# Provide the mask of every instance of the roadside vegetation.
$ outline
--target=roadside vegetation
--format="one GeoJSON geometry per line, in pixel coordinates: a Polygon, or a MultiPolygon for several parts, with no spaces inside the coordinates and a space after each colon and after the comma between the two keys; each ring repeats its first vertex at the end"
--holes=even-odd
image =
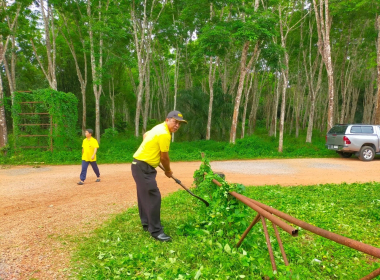
{"type": "MultiPolygon", "coordinates": [[[[171,161],[195,161],[201,159],[201,152],[204,152],[211,160],[248,159],[268,158],[331,157],[337,157],[335,153],[325,148],[325,135],[315,130],[313,136],[312,143],[305,143],[306,133],[301,135],[297,138],[292,135],[284,135],[284,150],[282,153],[278,152],[278,138],[273,136],[269,136],[265,128],[257,129],[255,134],[236,141],[236,144],[231,144],[227,141],[202,140],[194,141],[184,141],[176,135],[175,142],[171,143],[170,155],[171,161]]],[[[56,149],[52,152],[39,149],[27,149],[23,150],[14,148],[12,139],[11,137],[6,156],[0,156],[0,164],[24,164],[30,162],[43,162],[46,164],[79,164],[81,161],[81,147],[83,139],[78,136],[76,142],[71,146],[64,149],[56,149]]],[[[97,155],[99,164],[108,163],[126,163],[132,161],[132,156],[142,141],[141,137],[137,138],[127,132],[119,133],[108,129],[103,136],[97,155]]]]}
{"type": "Polygon", "coordinates": [[[194,173],[197,188],[192,189],[199,195],[210,201],[210,207],[206,207],[184,191],[179,191],[163,199],[162,206],[162,222],[166,232],[172,236],[173,243],[159,243],[142,230],[139,219],[138,209],[134,207],[115,217],[88,237],[76,241],[79,248],[74,255],[71,276],[76,279],[259,279],[265,276],[269,279],[356,279],[363,277],[379,267],[378,260],[352,249],[300,229],[298,237],[293,237],[280,229],[280,233],[290,265],[285,267],[270,221],[267,223],[278,271],[276,275],[273,274],[261,222],[255,225],[239,249],[234,248],[241,235],[255,217],[256,213],[225,193],[233,190],[273,207],[316,226],[379,248],[378,228],[380,220],[380,184],[375,182],[363,184],[332,184],[283,188],[279,186],[245,187],[241,185],[223,183],[222,189],[211,183],[212,178],[221,179],[211,173],[203,179],[201,175],[208,167],[202,164],[200,169],[194,173]]]}

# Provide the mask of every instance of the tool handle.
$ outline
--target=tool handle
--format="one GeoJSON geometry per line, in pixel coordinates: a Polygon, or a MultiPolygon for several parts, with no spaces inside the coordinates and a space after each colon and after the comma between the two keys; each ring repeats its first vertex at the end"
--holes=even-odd
{"type": "Polygon", "coordinates": [[[173,178],[177,184],[181,184],[181,181],[178,179],[173,177],[173,178]]]}
{"type": "Polygon", "coordinates": [[[159,167],[165,172],[166,171],[160,163],[159,167]]]}
{"type": "MultiPolygon", "coordinates": [[[[184,189],[191,195],[194,197],[195,197],[200,200],[208,207],[209,205],[209,203],[205,200],[194,194],[187,188],[181,183],[181,181],[173,176],[171,176],[172,179],[184,189]]],[[[160,163],[159,167],[164,171],[165,171],[165,170],[160,163]]]]}
{"type": "MultiPolygon", "coordinates": [[[[171,176],[177,184],[181,184],[181,181],[173,176],[171,176]]],[[[165,172],[166,172],[166,171],[162,165],[160,163],[159,167],[165,172]]]]}

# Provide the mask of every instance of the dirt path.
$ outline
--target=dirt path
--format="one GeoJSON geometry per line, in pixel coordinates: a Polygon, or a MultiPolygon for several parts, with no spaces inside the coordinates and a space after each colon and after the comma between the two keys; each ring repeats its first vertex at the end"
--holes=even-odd
{"type": "MultiPolygon", "coordinates": [[[[0,280],[24,279],[66,279],[65,268],[69,266],[71,246],[63,241],[68,235],[76,236],[88,233],[113,215],[119,213],[136,204],[136,195],[135,186],[130,170],[130,164],[115,164],[111,165],[100,165],[102,181],[95,184],[95,176],[90,167],[87,180],[84,186],[77,186],[80,166],[42,166],[38,168],[23,166],[0,169],[0,280]]],[[[249,185],[272,185],[277,184],[285,186],[331,183],[379,181],[380,160],[365,163],[353,158],[351,159],[309,159],[267,160],[212,162],[213,171],[225,172],[227,181],[249,185]]],[[[191,186],[193,173],[199,166],[201,162],[171,163],[174,173],[186,186],[191,186]]],[[[180,188],[173,180],[166,178],[159,169],[157,179],[163,196],[180,188]]]]}

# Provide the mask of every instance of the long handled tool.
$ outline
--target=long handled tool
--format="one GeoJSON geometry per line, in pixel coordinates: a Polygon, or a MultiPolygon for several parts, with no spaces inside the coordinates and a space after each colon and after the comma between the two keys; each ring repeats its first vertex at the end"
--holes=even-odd
{"type": "MultiPolygon", "coordinates": [[[[207,207],[209,206],[209,202],[208,202],[205,200],[192,193],[189,189],[182,184],[180,180],[179,180],[173,176],[171,178],[178,184],[183,188],[191,195],[202,201],[207,207]]],[[[160,164],[159,166],[164,172],[165,170],[160,164]]]]}

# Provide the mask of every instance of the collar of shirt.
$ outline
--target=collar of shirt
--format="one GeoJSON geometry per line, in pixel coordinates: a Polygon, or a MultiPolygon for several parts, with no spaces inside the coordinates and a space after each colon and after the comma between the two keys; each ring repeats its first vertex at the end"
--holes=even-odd
{"type": "Polygon", "coordinates": [[[171,134],[167,124],[166,121],[163,123],[166,130],[169,134],[171,134]]]}

